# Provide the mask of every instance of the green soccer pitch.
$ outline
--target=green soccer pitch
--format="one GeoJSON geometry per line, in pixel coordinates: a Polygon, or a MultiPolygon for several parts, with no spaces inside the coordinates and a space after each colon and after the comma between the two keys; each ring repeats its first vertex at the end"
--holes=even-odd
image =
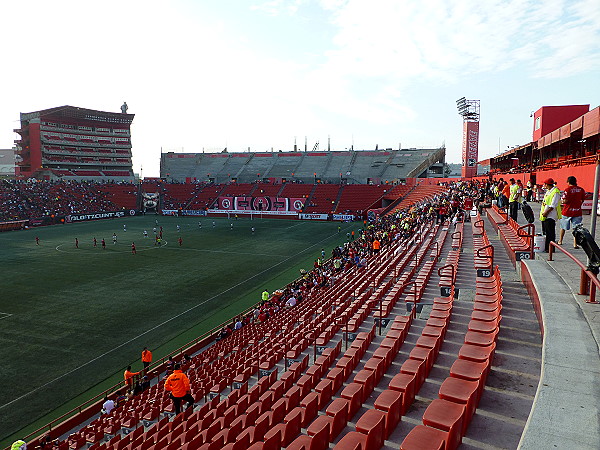
{"type": "Polygon", "coordinates": [[[122,380],[122,373],[129,363],[135,371],[141,370],[140,353],[145,345],[153,351],[155,361],[258,302],[265,287],[271,292],[298,278],[300,268],[310,269],[324,247],[328,257],[333,247],[344,243],[347,231],[360,229],[360,223],[347,224],[273,219],[180,218],[149,215],[138,217],[79,223],[0,233],[0,271],[2,278],[0,301],[0,366],[0,446],[9,445],[7,440],[25,435],[122,380]],[[163,228],[163,246],[155,246],[153,231],[156,219],[163,228]],[[136,243],[137,255],[131,253],[131,242],[136,243]],[[117,234],[117,245],[112,242],[113,232],[117,234]],[[104,237],[107,249],[100,247],[104,237]],[[143,238],[143,230],[147,230],[149,237],[143,238]],[[94,236],[98,247],[93,247],[94,236]]]}

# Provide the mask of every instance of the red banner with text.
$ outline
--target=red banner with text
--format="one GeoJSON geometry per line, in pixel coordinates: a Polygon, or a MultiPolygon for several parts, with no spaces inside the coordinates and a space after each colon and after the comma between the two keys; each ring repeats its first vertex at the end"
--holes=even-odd
{"type": "Polygon", "coordinates": [[[471,178],[477,176],[478,147],[479,133],[479,122],[471,122],[465,121],[463,124],[463,134],[462,157],[462,178],[471,178]]]}

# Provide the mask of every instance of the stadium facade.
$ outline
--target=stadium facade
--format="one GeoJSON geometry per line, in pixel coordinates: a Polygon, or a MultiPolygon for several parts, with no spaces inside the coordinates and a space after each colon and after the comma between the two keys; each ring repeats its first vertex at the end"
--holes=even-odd
{"type": "Polygon", "coordinates": [[[15,173],[16,159],[16,148],[10,149],[0,149],[0,177],[14,177],[15,173]]]}
{"type": "Polygon", "coordinates": [[[20,114],[21,127],[15,130],[21,137],[15,141],[19,158],[16,169],[16,176],[24,178],[34,178],[50,180],[61,179],[127,180],[133,181],[131,132],[130,127],[135,114],[126,114],[126,105],[123,105],[121,113],[100,111],[70,106],[64,106],[20,114]]]}
{"type": "Polygon", "coordinates": [[[170,152],[161,154],[160,174],[162,179],[172,182],[192,183],[199,182],[228,183],[229,182],[250,183],[258,181],[276,183],[295,182],[314,183],[375,184],[392,184],[406,181],[407,178],[439,178],[444,176],[445,147],[434,149],[422,149],[361,151],[255,152],[232,153],[224,151],[220,153],[178,153],[170,152]]]}

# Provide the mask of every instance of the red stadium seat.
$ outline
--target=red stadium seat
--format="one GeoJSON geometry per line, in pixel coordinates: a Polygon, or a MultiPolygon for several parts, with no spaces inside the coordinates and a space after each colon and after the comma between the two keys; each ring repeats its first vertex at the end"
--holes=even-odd
{"type": "Polygon", "coordinates": [[[447,433],[438,429],[422,425],[418,425],[411,430],[400,445],[400,450],[446,450],[446,443],[447,433]]]}
{"type": "Polygon", "coordinates": [[[440,399],[435,399],[427,408],[423,414],[423,424],[435,428],[437,428],[448,433],[446,437],[446,448],[450,450],[456,449],[462,443],[462,426],[465,414],[465,407],[464,405],[440,399]]]}

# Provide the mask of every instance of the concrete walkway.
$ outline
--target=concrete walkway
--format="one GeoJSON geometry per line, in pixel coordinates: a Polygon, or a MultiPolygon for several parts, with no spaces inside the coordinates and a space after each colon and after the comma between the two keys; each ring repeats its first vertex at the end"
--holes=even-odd
{"type": "MultiPolygon", "coordinates": [[[[523,273],[529,272],[531,280],[530,286],[536,291],[538,300],[534,301],[543,329],[542,359],[541,376],[532,409],[518,447],[524,449],[600,449],[600,426],[598,410],[600,403],[600,304],[585,303],[590,295],[578,295],[581,269],[564,253],[558,251],[553,254],[553,261],[548,261],[548,253],[538,253],[535,260],[522,262],[527,266],[523,273]]],[[[587,266],[587,258],[583,249],[573,249],[573,237],[571,231],[566,231],[562,247],[587,266]]],[[[530,203],[538,218],[540,207],[539,203],[530,203]]],[[[590,216],[584,216],[584,226],[590,229],[590,216]]],[[[536,230],[541,230],[541,223],[536,219],[536,230]]],[[[526,223],[520,212],[519,223],[526,223]]],[[[560,227],[557,223],[557,238],[560,227]]]]}

